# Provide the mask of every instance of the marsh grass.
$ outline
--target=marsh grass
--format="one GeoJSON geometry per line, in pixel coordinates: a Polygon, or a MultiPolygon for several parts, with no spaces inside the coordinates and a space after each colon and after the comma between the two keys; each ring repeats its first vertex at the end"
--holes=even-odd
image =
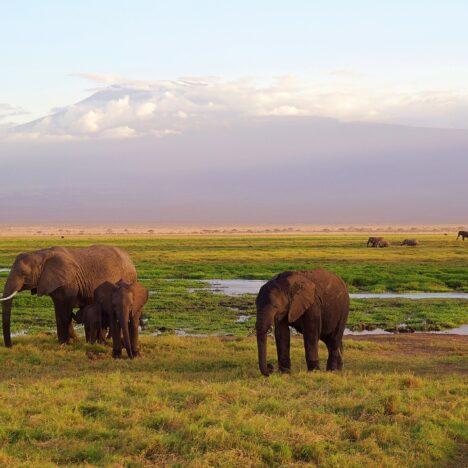
{"type": "MultiPolygon", "coordinates": [[[[416,248],[407,248],[394,245],[385,249],[366,248],[366,236],[299,236],[168,237],[154,237],[45,238],[0,239],[0,267],[9,267],[18,253],[54,245],[84,246],[99,242],[117,245],[129,251],[136,264],[140,279],[152,293],[145,309],[148,320],[147,332],[173,333],[178,329],[194,334],[227,334],[244,337],[251,332],[254,322],[254,297],[250,296],[232,298],[200,290],[200,280],[214,278],[268,278],[285,269],[326,267],[343,276],[351,291],[405,291],[409,290],[438,291],[455,290],[468,291],[468,248],[462,242],[440,235],[420,235],[421,245],[416,248]],[[237,321],[240,314],[251,317],[242,323],[237,321]]],[[[379,327],[392,329],[404,322],[415,330],[435,330],[453,327],[468,322],[468,312],[464,302],[454,300],[430,301],[352,300],[349,328],[358,329],[379,327]]],[[[51,300],[23,293],[15,298],[12,325],[13,332],[54,331],[55,324],[51,300]]],[[[0,289],[7,276],[8,272],[0,272],[0,289]]],[[[395,236],[387,236],[395,245],[399,238],[395,236]]]]}
{"type": "MultiPolygon", "coordinates": [[[[143,357],[134,361],[110,359],[109,348],[95,347],[101,358],[89,359],[86,354],[94,348],[80,343],[60,349],[52,336],[19,337],[13,349],[0,348],[0,401],[0,465],[80,464],[134,466],[161,464],[232,466],[299,464],[317,464],[324,466],[420,466],[443,464],[455,457],[463,457],[463,445],[466,441],[467,395],[466,391],[467,341],[461,338],[418,336],[416,346],[405,337],[367,341],[345,340],[345,369],[342,373],[306,372],[303,360],[302,340],[292,339],[292,375],[273,374],[268,380],[258,375],[254,339],[147,337],[142,338],[143,357]]],[[[320,353],[323,365],[326,350],[321,346],[320,353]]],[[[273,348],[270,343],[270,355],[273,360],[273,348]]]]}

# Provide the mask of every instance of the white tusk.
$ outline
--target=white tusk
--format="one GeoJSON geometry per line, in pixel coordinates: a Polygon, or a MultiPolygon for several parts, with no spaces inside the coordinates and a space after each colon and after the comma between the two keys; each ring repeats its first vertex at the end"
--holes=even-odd
{"type": "Polygon", "coordinates": [[[19,291],[17,291],[13,292],[10,296],[6,297],[0,298],[0,302],[6,301],[14,297],[18,292],[19,291]]]}

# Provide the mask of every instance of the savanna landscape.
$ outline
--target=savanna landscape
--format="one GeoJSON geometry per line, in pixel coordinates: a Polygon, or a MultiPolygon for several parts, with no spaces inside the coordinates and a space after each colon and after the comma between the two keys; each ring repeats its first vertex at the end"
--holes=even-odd
{"type": "MultiPolygon", "coordinates": [[[[280,271],[323,267],[342,276],[351,292],[468,292],[468,247],[453,234],[417,234],[420,245],[413,247],[400,246],[403,234],[384,235],[391,245],[383,249],[367,248],[364,234],[198,235],[187,236],[135,235],[1,237],[0,242],[0,288],[17,254],[54,245],[87,246],[96,243],[118,246],[130,253],[142,284],[150,290],[141,337],[141,358],[113,360],[110,346],[85,344],[82,327],[76,327],[80,340],[68,345],[57,344],[52,300],[22,292],[14,298],[12,316],[13,348],[0,347],[1,450],[0,463],[6,466],[83,465],[142,466],[264,466],[281,465],[364,466],[462,466],[467,463],[467,410],[468,338],[459,335],[426,333],[447,330],[468,323],[467,299],[352,299],[348,324],[350,331],[382,329],[407,332],[381,335],[346,335],[344,341],[344,368],[342,372],[306,371],[301,336],[292,336],[292,373],[261,376],[258,369],[255,335],[255,294],[230,296],[209,287],[208,279],[248,279],[267,280],[280,271]]],[[[269,361],[277,365],[272,336],[270,336],[269,361]]],[[[320,359],[325,360],[326,347],[320,344],[320,359]]]]}

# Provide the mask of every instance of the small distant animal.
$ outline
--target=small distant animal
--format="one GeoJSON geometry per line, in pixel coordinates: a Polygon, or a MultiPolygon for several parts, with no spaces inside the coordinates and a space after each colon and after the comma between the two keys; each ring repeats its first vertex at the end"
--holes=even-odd
{"type": "Polygon", "coordinates": [[[388,247],[389,247],[389,242],[383,239],[384,240],[379,241],[378,245],[376,246],[381,248],[388,247]]]}
{"type": "Polygon", "coordinates": [[[384,238],[382,237],[369,237],[367,243],[367,247],[377,247],[379,242],[384,240],[384,238]]]}
{"type": "Polygon", "coordinates": [[[461,230],[458,232],[457,239],[458,241],[459,237],[462,237],[463,242],[465,239],[465,237],[468,237],[468,231],[461,230]]]}
{"type": "Polygon", "coordinates": [[[415,246],[419,245],[419,241],[416,239],[405,239],[401,244],[401,246],[415,246]]]}

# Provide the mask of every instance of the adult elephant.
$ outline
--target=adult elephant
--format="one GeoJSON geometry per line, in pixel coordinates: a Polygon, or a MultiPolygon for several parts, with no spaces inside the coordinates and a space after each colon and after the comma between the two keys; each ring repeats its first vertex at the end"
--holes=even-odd
{"type": "Polygon", "coordinates": [[[121,279],[128,282],[135,282],[137,275],[133,262],[127,253],[116,247],[100,245],[95,245],[85,248],[76,248],[54,247],[44,249],[18,255],[13,264],[4,288],[2,310],[2,318],[4,345],[11,348],[10,320],[13,297],[19,292],[27,290],[39,296],[47,295],[51,297],[54,304],[58,339],[60,343],[66,343],[75,336],[72,323],[72,310],[76,307],[82,307],[93,302],[93,293],[98,286],[107,281],[115,283],[121,279]]]}
{"type": "Polygon", "coordinates": [[[379,242],[383,241],[385,239],[382,237],[369,237],[367,243],[367,247],[378,247],[379,242]]]}
{"type": "Polygon", "coordinates": [[[290,326],[303,334],[306,363],[309,371],[319,369],[318,346],[319,339],[325,342],[329,355],[327,363],[327,370],[336,370],[342,368],[342,339],[349,311],[349,294],[346,286],[340,277],[324,269],[318,269],[307,271],[290,271],[279,274],[263,286],[260,290],[256,300],[257,314],[256,327],[259,367],[262,374],[267,376],[273,371],[273,367],[267,364],[267,335],[270,328],[274,323],[275,338],[280,372],[290,372],[290,326]]]}
{"type": "Polygon", "coordinates": [[[458,233],[457,237],[457,241],[461,236],[463,241],[466,239],[464,238],[468,238],[468,231],[460,230],[458,233]]]}

